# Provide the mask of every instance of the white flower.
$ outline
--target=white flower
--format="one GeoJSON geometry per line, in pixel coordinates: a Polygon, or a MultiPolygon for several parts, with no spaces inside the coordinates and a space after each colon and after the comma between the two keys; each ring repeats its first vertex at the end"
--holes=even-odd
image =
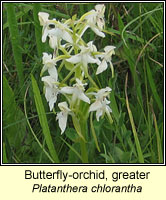
{"type": "Polygon", "coordinates": [[[100,54],[100,55],[97,56],[100,57],[102,60],[97,69],[96,75],[97,74],[101,73],[106,70],[108,66],[107,62],[109,63],[111,67],[113,66],[112,63],[112,54],[115,54],[114,49],[117,47],[111,46],[106,46],[104,49],[105,52],[100,54]]]}
{"type": "Polygon", "coordinates": [[[58,75],[57,70],[55,66],[56,65],[56,61],[53,59],[51,53],[50,55],[46,53],[43,53],[43,57],[42,58],[44,66],[43,67],[41,73],[42,75],[47,69],[49,74],[49,75],[55,79],[57,82],[58,78],[58,75]]]}
{"type": "Polygon", "coordinates": [[[51,36],[57,38],[58,42],[61,38],[62,39],[70,43],[74,43],[73,42],[71,35],[70,36],[69,32],[73,32],[68,28],[67,24],[63,24],[63,23],[58,22],[55,24],[55,28],[50,30],[49,32],[49,36],[51,36]]]}
{"type": "Polygon", "coordinates": [[[89,104],[90,104],[90,100],[89,99],[84,93],[84,85],[88,85],[86,83],[84,84],[81,82],[82,81],[76,78],[76,82],[78,82],[72,86],[74,87],[67,87],[69,86],[61,88],[61,93],[70,94],[72,94],[72,100],[73,104],[75,103],[76,99],[79,99],[89,104]]]}
{"type": "Polygon", "coordinates": [[[69,109],[67,104],[66,102],[62,102],[58,104],[59,109],[60,107],[61,112],[57,113],[56,121],[57,120],[58,120],[59,126],[61,130],[61,134],[63,134],[63,132],[64,132],[66,128],[68,115],[71,110],[69,109]]]}
{"type": "MultiPolygon", "coordinates": [[[[96,46],[93,44],[93,41],[91,41],[87,43],[87,47],[88,46],[91,53],[93,54],[97,53],[98,54],[96,46]]],[[[97,55],[94,56],[94,57],[96,60],[97,65],[100,65],[101,61],[99,60],[97,55]]]]}
{"type": "MultiPolygon", "coordinates": [[[[41,27],[42,26],[43,26],[42,35],[42,42],[45,42],[47,37],[49,33],[50,28],[49,27],[50,23],[51,24],[49,19],[47,18],[49,18],[49,14],[44,12],[39,12],[38,15],[41,27]]],[[[55,26],[53,25],[52,25],[53,27],[55,26]]]]}
{"type": "Polygon", "coordinates": [[[84,18],[86,21],[86,25],[81,34],[81,38],[83,34],[89,27],[97,34],[97,35],[104,38],[105,36],[105,35],[102,31],[105,24],[104,18],[105,6],[104,4],[100,5],[96,5],[95,8],[97,10],[91,10],[90,12],[86,13],[84,18]]]}
{"type": "Polygon", "coordinates": [[[107,115],[108,113],[112,112],[111,108],[107,105],[111,102],[107,100],[106,97],[107,97],[109,93],[112,89],[108,87],[107,87],[103,89],[101,89],[96,93],[91,93],[94,94],[96,97],[96,101],[92,104],[91,105],[89,109],[89,113],[90,112],[96,111],[96,118],[98,122],[99,120],[99,118],[103,115],[104,115],[106,111],[107,115]]]}
{"type": "Polygon", "coordinates": [[[91,52],[92,48],[96,47],[94,45],[92,46],[89,42],[89,46],[88,47],[80,46],[81,51],[80,53],[73,56],[71,56],[71,58],[65,60],[71,63],[75,63],[74,64],[78,63],[82,63],[83,67],[87,67],[88,63],[98,63],[98,59],[97,59],[93,57],[92,58],[91,52]]]}
{"type": "Polygon", "coordinates": [[[104,4],[98,4],[100,5],[96,5],[95,8],[97,13],[96,17],[96,21],[97,25],[101,31],[102,29],[103,31],[103,28],[105,24],[104,18],[105,6],[104,4]]]}
{"type": "Polygon", "coordinates": [[[49,15],[50,14],[43,12],[39,12],[38,15],[40,23],[41,26],[45,26],[46,24],[49,20],[48,21],[49,15]]]}
{"type": "Polygon", "coordinates": [[[57,21],[56,20],[56,19],[51,20],[47,19],[49,18],[49,14],[44,12],[40,12],[38,13],[40,24],[42,27],[43,25],[42,36],[42,42],[45,42],[48,36],[50,40],[49,41],[50,47],[54,49],[58,46],[58,42],[62,39],[70,43],[74,42],[73,41],[71,35],[70,36],[69,32],[73,32],[67,27],[67,24],[63,24],[57,21]]]}
{"type": "Polygon", "coordinates": [[[57,98],[58,93],[59,95],[59,90],[57,86],[57,80],[54,78],[50,76],[44,76],[46,77],[42,77],[42,81],[44,82],[45,88],[45,97],[47,101],[48,103],[49,101],[50,112],[53,109],[54,105],[55,102],[56,104],[57,98]]]}

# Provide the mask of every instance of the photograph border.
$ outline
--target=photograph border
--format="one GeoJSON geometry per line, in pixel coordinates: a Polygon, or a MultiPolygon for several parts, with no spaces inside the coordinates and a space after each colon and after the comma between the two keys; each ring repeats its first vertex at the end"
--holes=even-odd
{"type": "MultiPolygon", "coordinates": [[[[3,161],[3,97],[3,80],[3,70],[1,66],[1,159],[0,164],[2,166],[67,166],[65,167],[70,166],[164,166],[166,165],[165,162],[165,1],[102,1],[104,3],[145,3],[149,2],[158,3],[163,3],[163,22],[164,20],[163,29],[163,35],[164,47],[163,51],[164,55],[164,92],[164,96],[163,103],[164,101],[163,108],[164,115],[163,124],[163,135],[164,133],[163,140],[163,163],[155,163],[145,164],[141,163],[131,164],[122,163],[112,164],[105,164],[99,163],[93,164],[87,163],[89,164],[75,163],[64,163],[66,164],[58,163],[53,164],[45,163],[38,164],[36,163],[24,163],[14,164],[10,163],[4,164],[3,161]]],[[[3,13],[2,15],[3,9],[3,3],[43,3],[47,1],[1,1],[1,48],[1,65],[2,67],[3,65],[3,23],[3,13]]],[[[47,3],[89,3],[89,1],[48,1],[47,3]]],[[[101,1],[90,1],[92,3],[101,3],[101,1]]]]}

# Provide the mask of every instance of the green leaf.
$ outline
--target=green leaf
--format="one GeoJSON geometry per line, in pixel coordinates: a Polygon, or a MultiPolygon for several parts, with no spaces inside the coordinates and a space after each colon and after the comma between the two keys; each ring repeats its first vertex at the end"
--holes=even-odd
{"type": "Polygon", "coordinates": [[[69,162],[73,162],[71,163],[76,162],[73,160],[77,160],[76,157],[80,159],[82,161],[81,155],[78,153],[77,149],[79,149],[78,143],[76,143],[72,145],[71,145],[68,143],[62,138],[61,138],[66,145],[70,148],[69,155],[69,162]]]}
{"type": "Polygon", "coordinates": [[[67,128],[65,132],[65,134],[71,141],[75,142],[79,141],[79,138],[76,132],[73,128],[67,128]]]}
{"type": "Polygon", "coordinates": [[[4,136],[6,136],[9,142],[10,146],[14,148],[16,152],[18,150],[20,150],[21,143],[25,135],[26,129],[26,122],[21,120],[25,118],[21,110],[17,105],[14,96],[14,94],[10,86],[9,85],[7,80],[5,76],[3,76],[3,124],[4,136]],[[17,122],[20,121],[20,123],[17,122]]]}
{"type": "Polygon", "coordinates": [[[59,163],[59,159],[54,146],[50,132],[47,119],[46,115],[42,101],[42,100],[38,86],[36,81],[34,77],[33,76],[32,74],[31,76],[32,84],[34,96],[36,106],[38,115],[39,117],[40,124],[42,128],[44,136],[46,140],[47,145],[50,153],[53,159],[56,163],[59,163]]]}
{"type": "Polygon", "coordinates": [[[74,68],[74,64],[70,63],[65,60],[64,62],[66,69],[70,71],[74,68]]]}
{"type": "MultiPolygon", "coordinates": [[[[23,86],[24,84],[24,77],[23,70],[22,57],[21,42],[17,23],[15,11],[15,7],[13,3],[8,3],[4,5],[6,5],[7,15],[9,27],[11,43],[12,43],[12,47],[14,58],[16,65],[19,81],[20,85],[19,83],[19,86],[21,90],[23,86]]],[[[22,90],[21,91],[23,96],[23,90],[22,90]]]]}
{"type": "Polygon", "coordinates": [[[134,137],[135,142],[138,155],[139,164],[140,163],[144,163],[144,159],[142,151],[138,137],[138,136],[135,125],[132,113],[130,109],[128,98],[127,93],[127,88],[128,74],[127,74],[126,78],[125,87],[126,103],[127,108],[128,112],[131,125],[134,137]]]}

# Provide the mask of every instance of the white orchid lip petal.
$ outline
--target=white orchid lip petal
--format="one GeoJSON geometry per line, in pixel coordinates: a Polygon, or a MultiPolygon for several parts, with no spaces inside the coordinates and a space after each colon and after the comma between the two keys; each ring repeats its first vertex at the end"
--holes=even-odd
{"type": "Polygon", "coordinates": [[[109,112],[112,112],[112,109],[108,106],[106,106],[106,110],[109,112]]]}
{"type": "Polygon", "coordinates": [[[48,72],[52,78],[53,77],[54,77],[56,82],[58,81],[58,73],[56,67],[50,67],[52,68],[48,68],[48,72]]]}
{"type": "Polygon", "coordinates": [[[43,76],[41,80],[44,82],[45,88],[45,97],[47,101],[48,103],[49,101],[50,112],[53,109],[54,105],[55,102],[56,104],[57,98],[58,93],[59,95],[59,90],[56,84],[57,79],[56,81],[55,78],[54,78],[50,76],[45,76],[44,78],[43,76]]]}
{"type": "Polygon", "coordinates": [[[67,123],[68,113],[71,111],[68,107],[68,106],[67,102],[62,102],[58,104],[59,109],[60,107],[61,112],[57,113],[56,121],[57,120],[58,120],[60,129],[61,129],[61,133],[62,135],[64,131],[65,131],[67,123]]]}
{"type": "Polygon", "coordinates": [[[59,125],[61,129],[61,134],[65,131],[67,123],[67,114],[63,114],[63,116],[64,117],[60,118],[59,123],[59,125]]]}
{"type": "Polygon", "coordinates": [[[54,102],[55,104],[57,100],[57,96],[54,97],[49,100],[49,104],[50,110],[51,112],[54,106],[54,102]]]}
{"type": "Polygon", "coordinates": [[[49,35],[50,40],[49,38],[49,44],[51,48],[55,50],[58,45],[58,41],[57,37],[55,37],[51,35],[49,35]]]}
{"type": "Polygon", "coordinates": [[[100,64],[98,68],[97,69],[96,75],[101,73],[106,70],[108,65],[107,64],[105,60],[103,60],[100,64]]]}
{"type": "Polygon", "coordinates": [[[87,59],[86,57],[88,63],[96,63],[97,61],[98,60],[89,55],[87,55],[87,59]]]}
{"type": "Polygon", "coordinates": [[[63,134],[66,128],[67,122],[67,114],[62,112],[58,113],[57,114],[56,120],[58,120],[59,126],[61,130],[61,134],[63,134]]]}
{"type": "Polygon", "coordinates": [[[99,29],[95,27],[91,27],[92,30],[99,36],[104,38],[105,36],[105,34],[99,30],[99,29]]]}
{"type": "Polygon", "coordinates": [[[96,113],[96,118],[98,122],[100,117],[101,116],[103,115],[103,113],[102,109],[98,109],[96,113]]]}
{"type": "Polygon", "coordinates": [[[46,42],[47,37],[49,32],[48,31],[46,27],[43,27],[43,31],[41,32],[43,32],[42,37],[42,41],[43,43],[46,42]]]}
{"type": "Polygon", "coordinates": [[[89,104],[90,104],[90,99],[82,92],[78,97],[79,99],[89,104]]]}
{"type": "Polygon", "coordinates": [[[102,103],[101,105],[100,101],[96,101],[92,104],[91,105],[89,111],[90,112],[95,111],[101,108],[102,107],[102,103]]]}

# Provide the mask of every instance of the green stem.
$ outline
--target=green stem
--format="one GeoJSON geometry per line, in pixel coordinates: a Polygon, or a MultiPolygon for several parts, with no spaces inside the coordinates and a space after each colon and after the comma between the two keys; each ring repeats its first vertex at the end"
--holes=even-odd
{"type": "Polygon", "coordinates": [[[99,89],[99,87],[97,85],[88,73],[86,73],[86,75],[89,80],[95,88],[99,89]]]}
{"type": "Polygon", "coordinates": [[[79,65],[78,63],[69,73],[62,81],[61,84],[65,83],[75,71],[76,69],[79,65]]]}

